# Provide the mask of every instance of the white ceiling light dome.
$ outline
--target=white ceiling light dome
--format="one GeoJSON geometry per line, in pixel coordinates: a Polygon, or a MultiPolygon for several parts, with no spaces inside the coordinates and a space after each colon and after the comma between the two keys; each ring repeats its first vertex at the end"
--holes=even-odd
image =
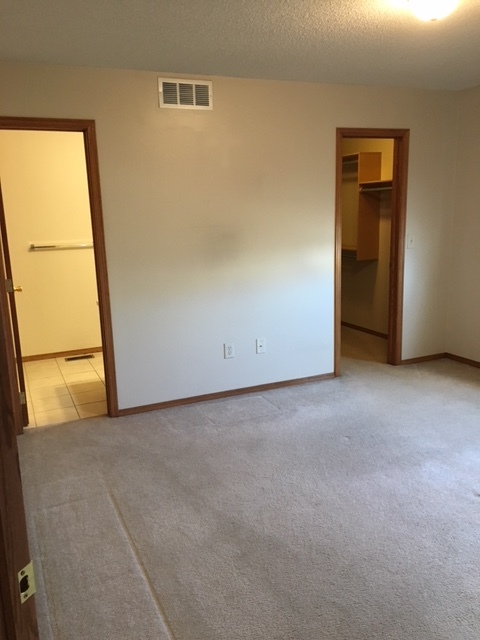
{"type": "Polygon", "coordinates": [[[459,0],[409,0],[409,4],[414,15],[421,20],[426,21],[433,21],[441,19],[447,16],[453,12],[459,4],[459,0]]]}

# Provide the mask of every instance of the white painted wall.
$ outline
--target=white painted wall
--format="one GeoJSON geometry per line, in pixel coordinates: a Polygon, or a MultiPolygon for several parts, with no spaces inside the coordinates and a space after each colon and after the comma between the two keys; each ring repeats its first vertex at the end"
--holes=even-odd
{"type": "Polygon", "coordinates": [[[16,284],[22,285],[23,292],[16,295],[16,301],[23,357],[102,346],[101,341],[93,249],[33,252],[29,250],[31,242],[37,243],[92,241],[92,235],[83,138],[82,133],[74,133],[2,130],[0,134],[0,171],[12,268],[16,284]]]}
{"type": "MultiPolygon", "coordinates": [[[[381,333],[388,334],[388,312],[391,206],[391,192],[379,192],[380,204],[379,233],[379,256],[377,261],[358,261],[354,258],[348,257],[342,258],[342,321],[381,333]]],[[[376,151],[382,153],[381,180],[392,180],[394,139],[352,139],[346,138],[343,142],[343,155],[347,155],[362,152],[376,151]]]]}
{"type": "Polygon", "coordinates": [[[214,78],[214,111],[206,112],[160,110],[157,105],[157,77],[161,73],[25,66],[0,64],[0,85],[9,89],[0,95],[1,114],[96,119],[97,127],[120,408],[332,372],[333,359],[335,131],[337,126],[411,128],[411,153],[407,224],[417,237],[416,249],[407,256],[404,331],[404,357],[412,357],[445,350],[445,248],[448,244],[455,107],[456,95],[450,92],[338,86],[221,78],[214,78]],[[223,360],[222,343],[235,342],[236,359],[223,360]],[[255,337],[267,338],[267,354],[255,355],[255,337]]]}
{"type": "Polygon", "coordinates": [[[479,291],[480,269],[480,92],[480,87],[459,93],[459,123],[456,173],[454,180],[456,185],[455,202],[455,215],[452,222],[452,243],[450,259],[450,285],[447,351],[459,356],[480,361],[480,296],[479,291]]]}

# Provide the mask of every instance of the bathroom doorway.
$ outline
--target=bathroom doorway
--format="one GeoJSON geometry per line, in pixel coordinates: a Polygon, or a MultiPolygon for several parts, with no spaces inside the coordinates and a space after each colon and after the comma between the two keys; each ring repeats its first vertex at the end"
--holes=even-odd
{"type": "Polygon", "coordinates": [[[4,252],[10,256],[15,303],[18,319],[19,344],[16,349],[17,365],[20,346],[31,426],[41,426],[96,415],[118,415],[114,368],[110,314],[94,123],[90,121],[61,121],[0,118],[0,165],[5,217],[4,252]]]}

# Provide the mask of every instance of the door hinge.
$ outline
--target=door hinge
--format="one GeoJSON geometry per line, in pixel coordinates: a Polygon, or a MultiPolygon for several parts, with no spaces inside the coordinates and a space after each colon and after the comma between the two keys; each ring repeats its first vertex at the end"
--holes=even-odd
{"type": "Polygon", "coordinates": [[[19,394],[20,398],[20,403],[21,405],[25,405],[27,403],[26,400],[26,393],[23,391],[22,390],[19,394]]]}
{"type": "Polygon", "coordinates": [[[14,290],[13,283],[12,279],[6,279],[5,281],[6,285],[6,289],[7,293],[13,293],[14,290]]]}
{"type": "Polygon", "coordinates": [[[33,563],[31,562],[23,568],[18,574],[18,579],[20,599],[22,603],[27,601],[36,591],[35,578],[34,574],[33,563]]]}

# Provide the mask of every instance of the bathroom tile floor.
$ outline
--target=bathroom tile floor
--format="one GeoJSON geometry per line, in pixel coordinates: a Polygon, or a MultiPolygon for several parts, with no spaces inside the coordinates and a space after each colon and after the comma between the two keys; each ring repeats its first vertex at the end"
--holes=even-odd
{"type": "Polygon", "coordinates": [[[67,361],[63,358],[55,358],[25,362],[24,367],[26,386],[27,403],[29,416],[29,427],[37,427],[61,423],[106,414],[106,394],[103,355],[100,351],[92,354],[94,358],[67,361]]]}

